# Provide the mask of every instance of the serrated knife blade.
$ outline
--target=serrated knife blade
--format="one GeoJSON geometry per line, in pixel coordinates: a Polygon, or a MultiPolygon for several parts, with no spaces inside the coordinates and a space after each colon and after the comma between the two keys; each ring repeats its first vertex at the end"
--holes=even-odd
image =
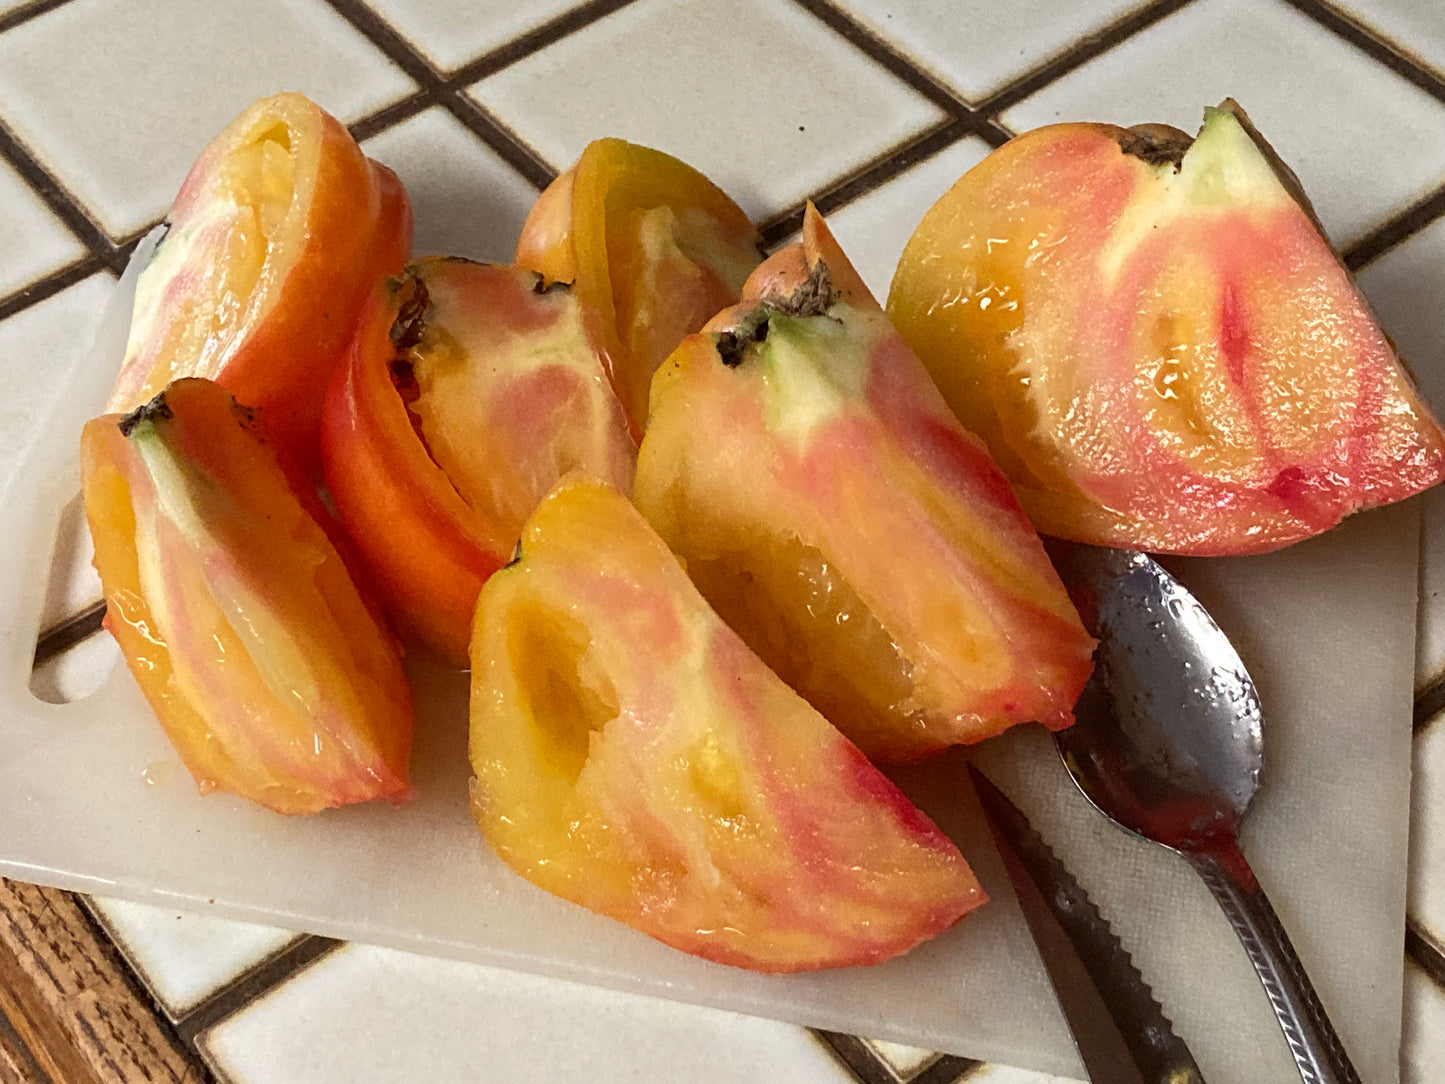
{"type": "Polygon", "coordinates": [[[1074,877],[1034,829],[1022,811],[974,766],[969,765],[970,775],[1021,906],[1085,1066],[1094,1084],[1204,1084],[1202,1075],[1187,1045],[1175,1034],[1171,1024],[1109,924],[1074,877]]]}

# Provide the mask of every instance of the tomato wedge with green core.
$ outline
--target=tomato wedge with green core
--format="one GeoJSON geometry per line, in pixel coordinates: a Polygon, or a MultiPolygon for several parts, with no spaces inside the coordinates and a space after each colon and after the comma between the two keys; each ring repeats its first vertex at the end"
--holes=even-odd
{"type": "Polygon", "coordinates": [[[516,561],[489,579],[478,602],[472,651],[471,742],[474,811],[484,836],[511,869],[548,891],[620,921],[676,948],[732,966],[776,973],[869,964],[898,955],[949,927],[986,898],[957,848],[844,737],[779,680],[708,607],[669,550],[621,494],[589,479],[568,478],[546,497],[526,526],[516,561]]]}
{"type": "Polygon", "coordinates": [[[703,174],[666,153],[615,138],[590,142],[574,166],[556,179],[538,200],[523,227],[514,262],[558,281],[574,283],[606,360],[614,386],[638,439],[645,428],[651,375],[684,336],[698,330],[715,313],[736,300],[742,284],[761,260],[760,237],[743,210],[703,174]]]}
{"type": "Polygon", "coordinates": [[[510,558],[526,517],[560,476],[579,469],[630,493],[636,453],[624,414],[586,329],[579,298],[566,284],[547,284],[534,272],[446,257],[417,260],[376,294],[362,320],[352,350],[328,394],[322,439],[325,476],[335,504],[401,628],[460,666],[465,664],[475,598],[486,578],[510,558]]]}
{"type": "Polygon", "coordinates": [[[379,280],[400,270],[411,244],[411,213],[405,190],[390,170],[366,159],[343,125],[301,94],[285,93],[255,102],[212,141],[193,165],[168,216],[168,232],[138,282],[126,355],[107,409],[121,413],[145,404],[177,377],[198,376],[216,380],[258,412],[258,421],[306,466],[315,468],[321,403],[332,371],[348,345],[360,307],[379,280]]]}
{"type": "Polygon", "coordinates": [[[1162,126],[1054,125],[1016,137],[971,170],[926,214],[899,260],[888,312],[963,423],[986,441],[1040,532],[1104,545],[1197,555],[1260,553],[1318,534],[1355,511],[1403,499],[1445,478],[1445,438],[1320,229],[1297,181],[1232,101],[1207,113],[1198,138],[1162,126]]]}
{"type": "Polygon", "coordinates": [[[225,790],[282,813],[300,814],[381,797],[398,802],[410,796],[407,766],[413,723],[410,694],[394,638],[357,587],[323,524],[325,513],[310,490],[292,488],[298,472],[285,470],[256,427],[253,414],[213,382],[192,378],[175,382],[150,403],[127,415],[105,415],[86,424],[81,444],[84,502],[107,606],[106,622],[138,684],[202,792],[225,790]]]}
{"type": "Polygon", "coordinates": [[[811,205],[807,206],[802,243],[775,254],[750,278],[741,302],[683,343],[654,378],[650,424],[640,452],[635,491],[638,508],[680,557],[703,595],[766,663],[875,760],[912,760],[952,744],[980,741],[1020,722],[1039,721],[1057,730],[1072,723],[1072,707],[1090,672],[1093,645],[1009,485],[978,440],[958,425],[918,360],[905,347],[811,205]]]}

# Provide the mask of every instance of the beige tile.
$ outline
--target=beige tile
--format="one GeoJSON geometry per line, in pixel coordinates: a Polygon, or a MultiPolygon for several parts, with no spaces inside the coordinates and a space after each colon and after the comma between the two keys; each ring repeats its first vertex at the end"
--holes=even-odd
{"type": "Polygon", "coordinates": [[[936,1052],[883,1040],[864,1040],[874,1053],[888,1065],[896,1075],[907,1081],[940,1057],[936,1052]]]}
{"type": "Polygon", "coordinates": [[[91,902],[115,940],[170,1017],[177,1020],[215,992],[290,943],[296,935],[283,930],[154,907],[106,897],[93,897],[91,902]]]}
{"type": "Polygon", "coordinates": [[[744,1016],[468,964],[426,958],[384,949],[351,944],[307,969],[268,996],[199,1037],[200,1049],[221,1076],[238,1084],[337,1084],[436,1081],[527,1081],[531,1084],[646,1084],[666,1080],[705,1080],[712,1084],[750,1084],[767,1079],[799,1084],[848,1084],[855,1079],[805,1029],[744,1016]]]}
{"type": "Polygon", "coordinates": [[[981,138],[968,137],[909,169],[878,188],[828,216],[828,221],[844,250],[879,301],[884,303],[901,252],[927,210],[944,194],[961,175],[987,155],[990,147],[981,138]]]}
{"type": "Polygon", "coordinates": [[[1335,243],[1346,246],[1411,203],[1445,177],[1445,106],[1286,4],[1241,0],[1199,0],[1006,111],[1002,119],[1016,131],[1062,120],[1104,121],[1128,125],[1146,121],[1169,123],[1193,133],[1199,128],[1203,107],[1234,96],[1301,179],[1335,243]]]}
{"type": "Polygon", "coordinates": [[[965,98],[977,103],[1014,79],[1067,48],[1077,39],[1097,31],[1142,5],[1140,0],[1078,0],[1065,4],[1054,0],[1012,0],[1008,5],[986,0],[840,0],[839,6],[874,33],[965,98]]]}
{"type": "Polygon", "coordinates": [[[304,92],[347,123],[407,93],[413,84],[321,0],[252,0],[240,5],[217,0],[74,0],[0,37],[0,114],[41,161],[84,202],[114,237],[131,232],[163,214],[194,158],[212,137],[254,99],[286,88],[304,92]]]}
{"type": "Polygon", "coordinates": [[[442,71],[455,69],[572,9],[582,6],[580,0],[529,0],[525,4],[511,0],[371,0],[371,6],[442,71]]]}
{"type": "Polygon", "coordinates": [[[568,166],[592,138],[617,136],[663,149],[704,171],[756,219],[775,214],[941,120],[941,112],[796,6],[753,0],[642,0],[471,87],[469,93],[557,168],[568,166]]]}
{"type": "Polygon", "coordinates": [[[86,249],[53,214],[40,198],[36,196],[20,175],[5,162],[0,161],[0,297],[10,294],[45,275],[86,254],[86,249]]]}
{"type": "Polygon", "coordinates": [[[413,251],[418,255],[437,254],[460,255],[483,261],[510,263],[521,227],[538,191],[444,109],[436,106],[364,143],[365,152],[394,169],[406,186],[412,202],[415,224],[413,251]]]}

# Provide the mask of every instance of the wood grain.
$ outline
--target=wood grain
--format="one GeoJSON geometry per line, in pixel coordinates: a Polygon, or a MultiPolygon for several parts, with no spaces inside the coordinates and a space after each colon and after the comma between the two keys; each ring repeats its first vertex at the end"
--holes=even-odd
{"type": "Polygon", "coordinates": [[[183,1084],[202,1084],[208,1077],[136,988],[114,948],[89,920],[78,901],[69,893],[0,879],[0,1017],[0,1084],[183,1084]]]}

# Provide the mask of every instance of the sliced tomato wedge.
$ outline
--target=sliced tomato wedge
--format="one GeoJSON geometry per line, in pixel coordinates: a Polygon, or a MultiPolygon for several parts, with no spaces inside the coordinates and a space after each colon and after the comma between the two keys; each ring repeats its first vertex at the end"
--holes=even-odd
{"type": "Polygon", "coordinates": [[[211,381],[183,378],[136,412],[93,419],[83,430],[81,451],[85,507],[107,604],[106,622],[141,689],[202,792],[226,790],[282,813],[297,814],[379,798],[402,800],[410,795],[407,766],[413,723],[412,705],[396,641],[356,584],[325,527],[326,514],[309,488],[293,489],[294,479],[262,438],[252,413],[211,381]]]}
{"type": "Polygon", "coordinates": [[[579,469],[630,493],[637,452],[624,416],[588,335],[576,295],[564,285],[545,286],[537,273],[439,256],[415,262],[375,294],[361,322],[355,342],[328,395],[322,437],[325,476],[337,508],[401,629],[461,666],[465,665],[473,607],[483,581],[511,558],[523,524],[543,495],[566,473],[579,469]]]}
{"type": "Polygon", "coordinates": [[[360,308],[378,281],[399,271],[411,248],[411,213],[405,190],[391,171],[367,159],[341,123],[303,96],[287,92],[254,103],[213,140],[193,165],[168,216],[169,230],[138,283],[127,352],[107,409],[124,413],[148,401],[179,376],[199,376],[215,380],[257,411],[260,423],[308,467],[317,466],[320,408],[331,373],[349,343],[360,308]]]}

